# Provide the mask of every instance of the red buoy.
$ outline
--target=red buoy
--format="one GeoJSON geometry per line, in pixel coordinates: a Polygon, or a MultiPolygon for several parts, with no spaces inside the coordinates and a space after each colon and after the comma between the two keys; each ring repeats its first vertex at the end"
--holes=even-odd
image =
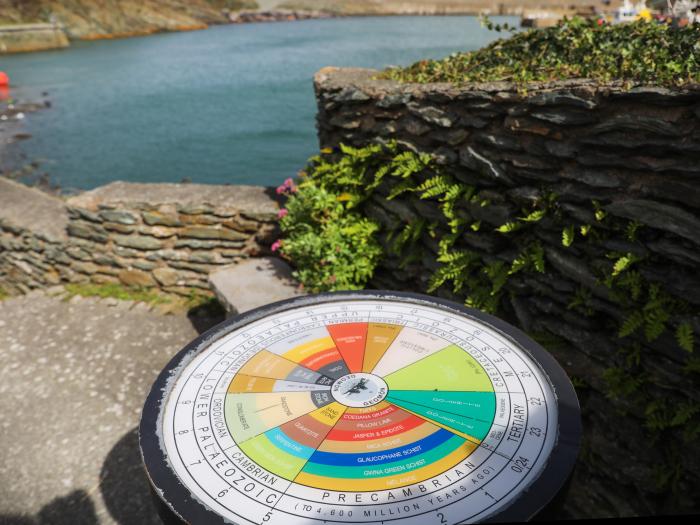
{"type": "Polygon", "coordinates": [[[8,75],[4,72],[0,70],[0,86],[4,87],[9,86],[10,82],[8,75]]]}

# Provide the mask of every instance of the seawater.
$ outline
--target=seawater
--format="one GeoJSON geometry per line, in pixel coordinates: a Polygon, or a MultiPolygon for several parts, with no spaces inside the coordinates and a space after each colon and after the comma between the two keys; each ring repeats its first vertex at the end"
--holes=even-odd
{"type": "Polygon", "coordinates": [[[46,91],[53,107],[28,115],[23,127],[34,136],[18,145],[29,160],[40,160],[42,169],[64,189],[88,189],[117,180],[148,182],[178,182],[184,179],[199,183],[275,185],[295,174],[318,149],[315,122],[316,109],[312,81],[313,74],[323,66],[383,68],[390,65],[406,65],[424,58],[438,58],[460,51],[477,49],[500,36],[481,27],[476,17],[448,16],[444,17],[373,17],[219,26],[202,31],[163,34],[120,40],[75,43],[67,50],[0,57],[0,69],[8,72],[14,85],[14,95],[26,99],[38,98],[46,91]]]}

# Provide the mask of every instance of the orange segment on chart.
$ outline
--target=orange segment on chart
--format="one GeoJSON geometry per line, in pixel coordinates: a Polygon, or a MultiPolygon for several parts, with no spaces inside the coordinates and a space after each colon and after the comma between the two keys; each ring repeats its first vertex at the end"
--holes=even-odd
{"type": "Polygon", "coordinates": [[[311,383],[289,381],[262,377],[250,376],[243,374],[237,374],[228,386],[228,393],[254,393],[277,392],[291,392],[328,390],[330,386],[311,383]]]}
{"type": "Polygon", "coordinates": [[[402,329],[400,325],[377,323],[368,323],[367,339],[362,371],[367,373],[371,372],[402,329]]]}
{"type": "Polygon", "coordinates": [[[326,376],[336,379],[348,373],[348,369],[332,338],[326,328],[322,326],[272,343],[267,347],[270,351],[292,361],[326,376]]]}
{"type": "Polygon", "coordinates": [[[335,342],[337,348],[351,372],[361,372],[362,368],[368,329],[368,323],[343,323],[345,324],[330,325],[326,328],[335,342]]]}
{"type": "Polygon", "coordinates": [[[291,361],[273,353],[267,350],[261,350],[244,364],[238,371],[239,374],[243,374],[247,376],[285,380],[289,381],[311,383],[318,383],[322,382],[323,376],[319,373],[298,365],[291,361]]]}

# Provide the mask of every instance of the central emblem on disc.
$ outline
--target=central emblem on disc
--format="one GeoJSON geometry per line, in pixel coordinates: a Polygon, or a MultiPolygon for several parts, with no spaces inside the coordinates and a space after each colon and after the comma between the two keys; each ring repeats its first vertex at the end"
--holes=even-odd
{"type": "Polygon", "coordinates": [[[364,373],[356,373],[343,376],[334,382],[331,388],[331,392],[334,399],[338,402],[349,407],[367,407],[375,405],[383,400],[389,391],[386,382],[380,377],[372,374],[364,373]]]}

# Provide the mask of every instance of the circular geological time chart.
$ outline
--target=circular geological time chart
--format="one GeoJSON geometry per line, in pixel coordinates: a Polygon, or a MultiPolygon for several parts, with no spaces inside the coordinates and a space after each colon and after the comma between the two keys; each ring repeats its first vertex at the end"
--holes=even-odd
{"type": "Polygon", "coordinates": [[[527,520],[546,507],[567,481],[575,462],[581,432],[578,403],[572,386],[555,360],[522,332],[492,316],[432,297],[390,292],[344,292],[298,298],[274,304],[228,320],[188,345],[162,372],[146,401],[140,429],[141,448],[149,477],[163,511],[190,523],[285,524],[359,523],[446,524],[466,522],[527,520]]]}

